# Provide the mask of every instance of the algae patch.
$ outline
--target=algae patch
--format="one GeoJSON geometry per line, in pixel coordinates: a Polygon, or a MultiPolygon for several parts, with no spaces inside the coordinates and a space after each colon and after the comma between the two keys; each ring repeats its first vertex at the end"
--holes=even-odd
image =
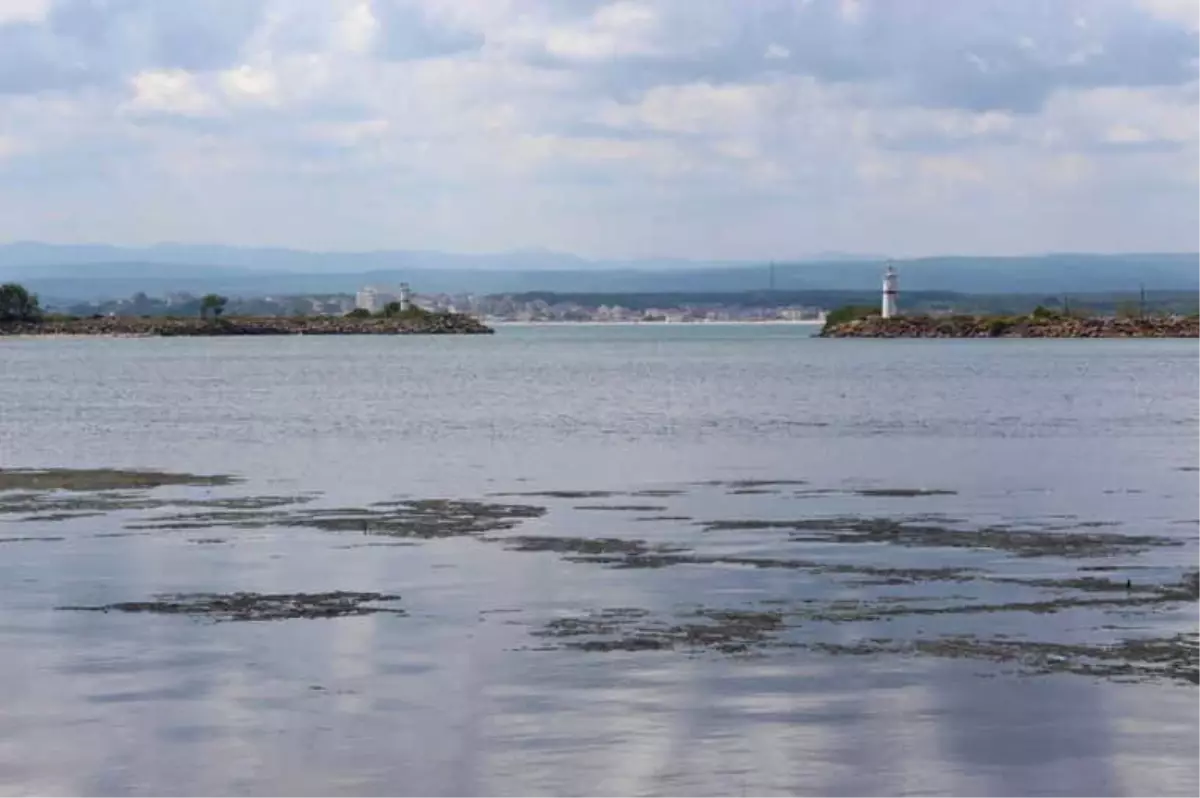
{"type": "Polygon", "coordinates": [[[645,513],[656,512],[664,512],[669,508],[659,505],[648,505],[627,504],[623,505],[578,505],[574,507],[575,510],[584,511],[605,511],[628,512],[641,512],[645,513]]]}
{"type": "Polygon", "coordinates": [[[401,609],[373,605],[398,601],[401,596],[383,593],[335,591],[320,593],[259,594],[254,592],[179,594],[161,595],[150,601],[122,602],[96,606],[67,606],[55,608],[60,610],[184,615],[216,621],[263,621],[308,618],[330,618],[384,613],[396,615],[407,614],[401,609]]]}
{"type": "Polygon", "coordinates": [[[88,491],[141,490],[166,486],[225,486],[233,484],[239,480],[229,475],[206,475],[136,470],[108,469],[75,469],[53,468],[49,469],[0,469],[0,491],[52,491],[56,490],[80,492],[88,491]]]}
{"type": "Polygon", "coordinates": [[[483,541],[498,543],[511,550],[526,552],[553,552],[561,554],[564,560],[619,569],[654,569],[684,565],[708,567],[732,567],[805,571],[815,574],[848,574],[863,577],[861,584],[881,582],[889,584],[906,584],[929,581],[969,581],[979,577],[975,569],[949,566],[932,568],[892,567],[759,556],[713,555],[700,554],[682,545],[671,543],[654,544],[638,538],[544,536],[516,535],[505,537],[481,537],[483,541]]]}
{"type": "Polygon", "coordinates": [[[495,493],[490,495],[497,497],[555,498],[560,499],[588,499],[609,498],[622,495],[613,491],[601,490],[550,490],[547,491],[495,493]]]}
{"type": "Polygon", "coordinates": [[[71,469],[19,470],[0,470],[0,516],[17,516],[16,521],[43,523],[98,517],[112,512],[154,510],[168,508],[202,508],[210,510],[258,510],[304,503],[315,498],[312,494],[244,496],[192,498],[170,498],[150,493],[155,489],[165,487],[222,487],[240,483],[239,479],[226,475],[206,475],[109,469],[79,470],[71,469]]]}
{"type": "MultiPolygon", "coordinates": [[[[707,650],[723,654],[766,653],[772,650],[805,648],[832,654],[881,655],[915,654],[1017,663],[1022,673],[1075,673],[1119,680],[1147,681],[1163,679],[1196,683],[1197,644],[1195,634],[1131,639],[1108,645],[1028,641],[1002,634],[983,636],[956,634],[911,639],[867,637],[848,644],[820,641],[834,625],[887,621],[906,616],[944,616],[989,613],[1053,613],[1075,608],[1151,613],[1169,605],[1196,604],[1200,574],[1191,570],[1170,584],[1127,586],[1125,582],[1087,577],[1080,578],[1020,580],[978,575],[999,582],[1018,582],[1031,590],[1060,592],[1039,600],[981,604],[964,595],[908,596],[878,596],[872,599],[764,598],[753,604],[730,608],[706,608],[660,613],[629,607],[604,608],[550,620],[530,633],[549,647],[588,652],[707,650]]],[[[647,556],[636,550],[627,553],[629,560],[647,556]]]]}
{"type": "Polygon", "coordinates": [[[803,486],[809,484],[807,480],[791,479],[744,479],[742,480],[713,480],[694,483],[694,485],[713,488],[724,488],[726,493],[730,495],[764,495],[780,493],[783,488],[803,486]]]}
{"type": "Polygon", "coordinates": [[[1090,645],[956,635],[937,638],[901,641],[884,638],[873,638],[849,644],[813,643],[810,648],[832,655],[853,655],[904,654],[980,660],[1014,665],[1019,672],[1029,675],[1068,673],[1135,682],[1164,680],[1200,684],[1200,650],[1195,632],[1164,637],[1127,639],[1111,645],[1090,645]]]}
{"type": "Polygon", "coordinates": [[[988,549],[1003,551],[1021,557],[1044,557],[1085,558],[1137,553],[1150,548],[1181,546],[1183,541],[1169,537],[1080,531],[1076,528],[1057,527],[1052,530],[1034,530],[1000,526],[965,529],[893,519],[850,516],[841,517],[789,520],[719,520],[699,523],[707,531],[766,530],[774,529],[788,532],[792,542],[827,543],[882,543],[907,547],[926,547],[988,549]]]}
{"type": "Polygon", "coordinates": [[[673,623],[648,619],[648,611],[634,608],[607,608],[576,616],[553,619],[532,634],[537,637],[558,641],[558,647],[588,652],[634,651],[686,649],[709,649],[728,654],[743,653],[768,641],[774,633],[783,628],[783,616],[777,612],[744,611],[702,608],[673,623]]]}
{"type": "Polygon", "coordinates": [[[514,528],[521,520],[539,517],[546,512],[543,507],[445,499],[425,499],[378,503],[372,507],[231,512],[185,513],[163,516],[138,523],[126,525],[128,529],[195,530],[217,527],[256,529],[272,527],[308,528],[336,532],[352,532],[393,537],[430,539],[479,534],[514,528]]]}
{"type": "Polygon", "coordinates": [[[500,539],[489,538],[490,542],[498,540],[511,550],[527,552],[552,552],[569,555],[580,555],[566,558],[578,561],[590,561],[590,556],[605,555],[619,555],[623,557],[639,557],[654,553],[669,553],[683,550],[669,546],[653,546],[641,540],[636,540],[613,538],[584,538],[541,536],[514,536],[500,539]]]}
{"type": "Polygon", "coordinates": [[[127,510],[147,513],[123,526],[126,531],[195,531],[219,528],[234,529],[303,528],[404,538],[425,539],[478,534],[510,529],[520,521],[544,515],[545,507],[450,499],[409,499],[377,502],[367,507],[325,508],[304,506],[316,500],[318,494],[223,496],[195,498],[171,498],[149,494],[152,489],[167,486],[227,486],[241,481],[231,476],[180,474],[147,471],[46,469],[0,471],[0,516],[16,516],[19,521],[44,523],[73,520],[127,510]]]}
{"type": "Polygon", "coordinates": [[[882,488],[878,489],[859,489],[852,492],[856,495],[861,497],[884,498],[905,498],[935,496],[945,496],[956,495],[958,491],[939,489],[915,489],[893,488],[882,488]]]}

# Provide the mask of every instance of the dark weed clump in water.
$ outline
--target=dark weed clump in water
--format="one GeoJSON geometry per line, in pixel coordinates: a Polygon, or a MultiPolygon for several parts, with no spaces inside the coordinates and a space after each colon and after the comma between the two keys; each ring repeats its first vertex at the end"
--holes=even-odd
{"type": "Polygon", "coordinates": [[[129,529],[159,529],[192,530],[219,527],[257,529],[273,527],[307,528],[335,532],[343,532],[406,538],[428,539],[480,534],[514,528],[522,520],[539,517],[545,513],[544,507],[443,499],[384,502],[361,508],[321,508],[279,511],[178,514],[129,525],[129,529]]]}
{"type": "Polygon", "coordinates": [[[1200,650],[1195,632],[1166,637],[1129,639],[1112,645],[1069,644],[1011,639],[986,639],[968,635],[959,635],[904,641],[881,638],[866,639],[852,644],[817,643],[809,645],[812,649],[833,655],[913,654],[958,659],[974,659],[1015,665],[1019,672],[1030,675],[1070,673],[1124,681],[1175,681],[1200,684],[1200,650]]]}
{"type": "Polygon", "coordinates": [[[220,594],[178,594],[157,596],[153,601],[124,602],[95,606],[70,606],[57,608],[62,610],[183,615],[215,621],[262,621],[307,618],[311,619],[367,615],[381,613],[400,615],[406,614],[402,609],[372,606],[376,603],[396,602],[401,596],[381,593],[336,591],[323,593],[262,594],[247,592],[220,594]]]}
{"type": "Polygon", "coordinates": [[[547,551],[562,554],[564,560],[619,569],[654,569],[680,565],[701,566],[735,566],[758,569],[802,570],[817,574],[842,574],[863,576],[862,584],[907,584],[929,581],[969,581],[977,578],[975,569],[954,567],[928,568],[891,568],[857,564],[824,562],[798,559],[725,555],[701,555],[686,547],[674,544],[653,544],[641,539],[518,535],[505,537],[482,537],[484,541],[500,543],[511,550],[524,552],[547,551]]]}
{"type": "Polygon", "coordinates": [[[940,489],[915,489],[893,488],[882,488],[880,489],[863,489],[853,490],[854,494],[863,497],[888,498],[909,498],[916,497],[957,495],[957,491],[940,489]]]}
{"type": "Polygon", "coordinates": [[[211,487],[232,484],[238,480],[225,476],[205,477],[183,474],[166,474],[143,472],[83,471],[58,469],[47,471],[0,472],[0,484],[7,484],[8,488],[0,487],[0,516],[21,516],[13,520],[28,522],[53,522],[100,516],[117,511],[161,510],[167,508],[200,508],[216,513],[220,511],[258,510],[303,504],[316,498],[311,494],[184,498],[169,498],[149,493],[156,488],[170,486],[211,487]]]}
{"type": "Polygon", "coordinates": [[[575,510],[588,511],[607,511],[630,512],[662,512],[667,510],[666,506],[656,505],[646,505],[629,504],[625,505],[578,505],[574,507],[575,510]]]}
{"type": "Polygon", "coordinates": [[[677,489],[660,488],[662,489],[643,489],[630,492],[622,492],[606,490],[556,490],[521,492],[494,493],[489,495],[495,497],[551,498],[560,499],[599,499],[623,497],[662,498],[684,495],[685,491],[677,489]]]}
{"type": "Polygon", "coordinates": [[[685,618],[683,622],[671,624],[646,619],[649,614],[646,610],[625,608],[600,609],[583,616],[554,619],[532,634],[543,638],[560,640],[558,647],[590,652],[696,649],[709,649],[728,654],[743,653],[768,641],[774,633],[783,628],[783,616],[777,612],[700,609],[685,618]]]}
{"type": "MultiPolygon", "coordinates": [[[[1165,606],[1197,602],[1198,572],[1188,571],[1177,582],[1155,585],[1135,585],[1113,580],[1085,578],[1019,580],[995,579],[1058,593],[1039,600],[973,604],[969,595],[881,596],[874,599],[763,599],[756,606],[724,609],[702,608],[683,614],[656,616],[646,610],[626,608],[603,609],[577,616],[553,619],[531,634],[557,643],[549,646],[590,652],[699,649],[730,653],[804,647],[835,654],[886,655],[910,653],[1019,663],[1025,672],[1066,672],[1110,678],[1196,680],[1196,635],[1128,640],[1108,646],[1037,643],[996,636],[995,640],[963,635],[910,639],[868,638],[847,645],[803,641],[798,635],[835,624],[856,624],[908,617],[927,617],[992,613],[1053,613],[1078,608],[1150,614],[1165,606]]],[[[632,561],[648,555],[629,552],[625,557],[632,561]]]]}
{"type": "Polygon", "coordinates": [[[206,475],[134,470],[108,469],[74,469],[55,468],[51,469],[0,469],[0,491],[90,491],[141,490],[167,486],[225,486],[233,484],[239,480],[229,475],[206,475]]]}
{"type": "Polygon", "coordinates": [[[567,557],[579,561],[589,561],[586,555],[620,555],[624,557],[638,557],[653,553],[662,553],[682,550],[668,546],[653,546],[644,541],[635,539],[534,536],[519,535],[502,538],[486,538],[490,541],[500,542],[508,549],[526,552],[553,552],[570,555],[584,555],[577,558],[567,557]]]}
{"type": "Polygon", "coordinates": [[[489,494],[495,497],[555,498],[562,499],[587,499],[608,498],[623,495],[612,491],[602,490],[551,490],[549,491],[514,492],[489,494]]]}
{"type": "Polygon", "coordinates": [[[789,479],[747,479],[745,480],[715,480],[693,483],[698,486],[722,488],[730,495],[766,495],[780,493],[782,488],[801,486],[809,484],[806,480],[789,479]]]}
{"type": "Polygon", "coordinates": [[[0,516],[18,515],[21,521],[40,522],[63,521],[121,511],[173,510],[177,511],[125,524],[126,531],[174,530],[304,528],[418,539],[480,534],[510,529],[522,521],[544,515],[545,507],[449,499],[410,499],[381,502],[359,508],[300,508],[316,498],[314,494],[183,498],[168,498],[147,494],[150,489],[167,486],[222,486],[237,482],[233,477],[134,471],[49,469],[39,470],[0,471],[0,516]]]}
{"type": "Polygon", "coordinates": [[[946,526],[916,523],[888,518],[838,517],[830,518],[791,520],[720,520],[700,523],[706,531],[760,530],[773,529],[788,531],[790,541],[806,543],[883,543],[907,547],[936,547],[999,550],[1022,557],[1095,557],[1137,553],[1152,547],[1182,546],[1184,541],[1161,536],[1069,531],[1035,531],[1010,527],[992,526],[974,529],[958,529],[946,526]]]}

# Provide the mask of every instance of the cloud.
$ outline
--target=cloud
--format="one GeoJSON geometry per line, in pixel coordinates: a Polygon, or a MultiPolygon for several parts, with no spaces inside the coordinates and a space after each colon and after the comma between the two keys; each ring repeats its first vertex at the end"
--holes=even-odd
{"type": "Polygon", "coordinates": [[[427,13],[421,4],[408,0],[376,0],[371,5],[364,4],[356,14],[364,18],[371,18],[373,24],[378,26],[378,51],[383,58],[399,60],[419,59],[454,54],[478,49],[483,43],[483,34],[455,25],[444,17],[439,19],[427,13]]]}
{"type": "Polygon", "coordinates": [[[169,4],[150,0],[62,0],[49,4],[18,0],[20,14],[0,15],[0,93],[35,92],[118,82],[143,69],[207,69],[234,61],[244,40],[258,24],[261,6],[258,0],[174,0],[169,4]]]}
{"type": "Polygon", "coordinates": [[[77,43],[94,57],[97,63],[119,69],[131,64],[171,69],[202,70],[222,66],[236,59],[243,43],[260,21],[261,8],[255,0],[173,0],[168,5],[154,0],[112,0],[105,2],[90,0],[58,0],[48,19],[50,28],[59,36],[77,43]]]}
{"type": "Polygon", "coordinates": [[[1055,90],[1110,85],[1176,85],[1193,79],[1198,50],[1195,34],[1155,13],[1104,0],[1062,0],[1050,4],[1005,0],[975,0],[970,3],[946,3],[941,0],[908,0],[904,2],[799,2],[768,0],[748,4],[662,0],[653,3],[624,0],[523,39],[525,56],[533,63],[583,71],[612,91],[637,90],[664,83],[754,81],[782,71],[828,82],[859,82],[872,85],[896,102],[977,110],[1037,111],[1055,90]]]}
{"type": "Polygon", "coordinates": [[[132,81],[134,96],[126,106],[135,112],[144,111],[188,116],[208,114],[212,109],[212,101],[198,88],[192,75],[183,69],[146,71],[135,75],[132,81]]]}
{"type": "Polygon", "coordinates": [[[8,24],[16,22],[39,22],[45,19],[50,7],[50,0],[9,0],[4,5],[0,6],[0,24],[8,24]]]}
{"type": "Polygon", "coordinates": [[[1195,248],[1197,236],[1197,28],[1193,4],[1163,0],[978,0],[969,4],[924,0],[758,0],[752,4],[715,0],[281,0],[20,0],[0,12],[0,237],[145,241],[166,238],[337,248],[505,249],[541,245],[599,255],[673,254],[700,257],[779,257],[830,249],[906,252],[1195,248]]]}
{"type": "Polygon", "coordinates": [[[0,94],[32,92],[48,89],[78,86],[88,81],[86,69],[54,50],[61,46],[43,26],[22,20],[0,24],[0,94]]]}

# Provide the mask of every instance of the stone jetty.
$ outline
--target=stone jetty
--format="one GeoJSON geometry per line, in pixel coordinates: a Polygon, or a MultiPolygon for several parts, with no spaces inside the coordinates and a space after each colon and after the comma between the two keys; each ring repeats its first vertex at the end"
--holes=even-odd
{"type": "Polygon", "coordinates": [[[1139,338],[1200,338],[1200,316],[1172,316],[1137,318],[1115,318],[1101,317],[1081,318],[1061,316],[1043,317],[952,316],[948,317],[903,316],[886,319],[879,316],[871,316],[826,326],[819,335],[828,338],[1139,338]]]}
{"type": "Polygon", "coordinates": [[[470,316],[451,313],[424,313],[399,317],[233,317],[216,319],[135,317],[48,318],[35,322],[12,322],[0,324],[0,335],[53,336],[173,337],[281,335],[398,335],[421,334],[492,334],[494,330],[470,316]]]}

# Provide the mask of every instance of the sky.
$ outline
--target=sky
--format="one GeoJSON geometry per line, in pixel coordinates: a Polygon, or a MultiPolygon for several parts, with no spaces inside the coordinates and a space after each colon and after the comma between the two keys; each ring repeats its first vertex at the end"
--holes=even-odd
{"type": "Polygon", "coordinates": [[[1056,251],[1195,251],[1200,234],[1198,0],[282,0],[0,0],[0,240],[141,245],[166,241],[331,250],[426,249],[466,252],[548,249],[593,257],[784,258],[834,251],[910,256],[945,253],[1004,254],[1056,251]]]}

